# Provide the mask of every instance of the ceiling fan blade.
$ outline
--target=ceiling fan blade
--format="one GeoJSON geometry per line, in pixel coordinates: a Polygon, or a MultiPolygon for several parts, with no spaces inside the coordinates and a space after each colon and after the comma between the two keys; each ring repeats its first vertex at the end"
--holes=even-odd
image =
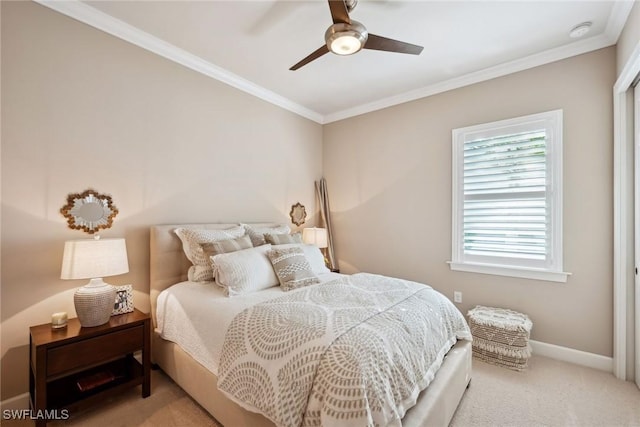
{"type": "Polygon", "coordinates": [[[296,70],[316,59],[329,52],[328,46],[324,45],[318,49],[293,66],[289,69],[292,70],[296,70]]]}
{"type": "Polygon", "coordinates": [[[419,55],[422,51],[424,47],[408,43],[387,38],[369,33],[368,38],[364,46],[364,49],[378,50],[408,54],[419,55]]]}
{"type": "Polygon", "coordinates": [[[340,23],[344,23],[349,24],[351,23],[348,12],[347,7],[344,0],[328,0],[331,13],[334,24],[340,23]]]}

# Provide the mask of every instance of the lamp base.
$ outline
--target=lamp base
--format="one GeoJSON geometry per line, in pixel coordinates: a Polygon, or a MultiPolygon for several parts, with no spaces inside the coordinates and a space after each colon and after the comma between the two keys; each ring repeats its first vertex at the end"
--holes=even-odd
{"type": "Polygon", "coordinates": [[[93,327],[102,325],[108,322],[114,307],[116,291],[114,287],[104,282],[101,278],[93,279],[86,285],[78,289],[74,295],[74,299],[75,309],[79,320],[82,327],[93,327]]]}

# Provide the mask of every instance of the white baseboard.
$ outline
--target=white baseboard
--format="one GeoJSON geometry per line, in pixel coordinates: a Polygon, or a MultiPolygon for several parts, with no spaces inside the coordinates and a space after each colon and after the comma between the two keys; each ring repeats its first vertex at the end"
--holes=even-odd
{"type": "Polygon", "coordinates": [[[27,392],[2,401],[0,401],[0,414],[4,410],[8,409],[9,410],[16,410],[29,409],[29,393],[27,392]]]}
{"type": "Polygon", "coordinates": [[[613,373],[613,358],[560,346],[532,340],[530,340],[533,354],[543,356],[584,366],[613,373]]]}

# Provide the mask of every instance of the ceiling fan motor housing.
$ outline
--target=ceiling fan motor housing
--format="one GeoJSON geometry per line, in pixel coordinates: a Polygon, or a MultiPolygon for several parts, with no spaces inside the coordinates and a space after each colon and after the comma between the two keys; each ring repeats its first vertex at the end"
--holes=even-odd
{"type": "Polygon", "coordinates": [[[325,39],[327,47],[331,52],[340,55],[350,55],[356,53],[364,47],[368,37],[368,31],[361,23],[352,20],[351,23],[337,23],[330,26],[325,33],[325,39]]]}

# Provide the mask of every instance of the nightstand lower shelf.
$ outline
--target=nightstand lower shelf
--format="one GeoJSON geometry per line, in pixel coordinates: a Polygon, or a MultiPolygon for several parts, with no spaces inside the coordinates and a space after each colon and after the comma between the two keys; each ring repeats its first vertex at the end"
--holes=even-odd
{"type": "Polygon", "coordinates": [[[132,357],[126,357],[79,373],[58,379],[47,384],[47,395],[50,396],[48,404],[49,409],[67,409],[71,414],[82,410],[97,402],[120,393],[125,389],[142,384],[144,379],[142,366],[132,357]],[[112,379],[104,383],[83,391],[79,388],[78,382],[100,373],[108,374],[112,379]]]}

